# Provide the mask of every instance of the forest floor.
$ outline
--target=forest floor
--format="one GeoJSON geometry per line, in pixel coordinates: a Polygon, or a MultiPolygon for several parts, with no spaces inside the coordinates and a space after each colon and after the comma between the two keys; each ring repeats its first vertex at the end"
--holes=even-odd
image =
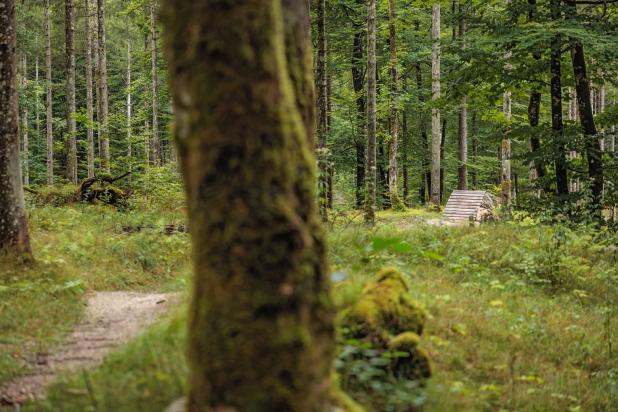
{"type": "MultiPolygon", "coordinates": [[[[367,282],[384,266],[397,267],[408,277],[413,297],[428,309],[429,319],[421,342],[431,355],[434,375],[421,393],[410,391],[392,376],[377,375],[371,363],[355,364],[336,361],[343,385],[372,412],[408,412],[413,405],[422,405],[424,411],[613,411],[618,409],[618,353],[615,342],[618,336],[618,252],[615,235],[592,228],[543,224],[524,214],[511,221],[476,228],[436,226],[426,222],[439,216],[421,209],[400,212],[380,212],[375,230],[366,229],[358,212],[341,211],[332,213],[333,222],[328,228],[330,266],[333,273],[335,302],[341,310],[356,301],[367,282]],[[347,377],[356,375],[353,388],[347,377]]],[[[85,371],[60,373],[49,388],[46,399],[24,405],[23,410],[40,412],[129,411],[161,411],[184,394],[188,369],[186,362],[186,304],[190,281],[190,242],[186,233],[164,234],[164,225],[185,223],[181,188],[164,177],[148,185],[129,210],[79,205],[58,207],[31,205],[31,231],[37,262],[24,267],[18,263],[0,262],[0,385],[33,371],[27,360],[37,353],[57,353],[87,316],[86,300],[96,292],[119,291],[124,296],[140,293],[154,294],[146,318],[159,311],[160,294],[174,294],[179,298],[156,323],[108,354],[101,364],[85,371]]],[[[343,350],[355,343],[339,342],[343,350]]]]}
{"type": "Polygon", "coordinates": [[[174,299],[174,295],[151,293],[114,292],[94,292],[87,297],[87,305],[85,317],[53,353],[36,353],[26,361],[29,372],[0,386],[0,403],[8,405],[22,404],[43,397],[46,388],[62,373],[80,372],[81,370],[96,367],[111,350],[127,342],[155,322],[166,310],[174,299]]]}

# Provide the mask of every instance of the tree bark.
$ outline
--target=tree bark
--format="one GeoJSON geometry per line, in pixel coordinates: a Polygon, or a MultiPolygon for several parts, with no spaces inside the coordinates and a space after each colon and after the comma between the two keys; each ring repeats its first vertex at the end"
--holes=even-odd
{"type": "Polygon", "coordinates": [[[162,164],[161,160],[162,158],[161,144],[159,135],[158,116],[158,91],[157,46],[157,35],[155,15],[156,0],[151,0],[150,5],[150,19],[151,41],[151,70],[152,106],[152,116],[151,139],[150,147],[152,152],[151,155],[151,162],[154,166],[158,166],[162,164]]]}
{"type": "Polygon", "coordinates": [[[16,15],[15,0],[1,0],[0,5],[0,109],[0,164],[0,253],[8,253],[20,255],[27,255],[31,253],[21,174],[19,143],[18,98],[16,68],[16,15]]]}
{"type": "MultiPolygon", "coordinates": [[[[360,208],[363,204],[365,188],[366,138],[366,125],[367,107],[365,83],[365,62],[363,42],[364,32],[362,27],[356,27],[354,36],[352,56],[352,76],[357,114],[357,129],[355,145],[356,153],[356,206],[360,208]]],[[[357,4],[364,4],[364,0],[357,0],[357,4]]]]}
{"type": "MultiPolygon", "coordinates": [[[[431,189],[431,173],[430,168],[431,166],[428,137],[426,127],[426,116],[424,110],[421,109],[419,124],[419,134],[421,138],[420,142],[422,151],[421,160],[421,168],[419,192],[419,200],[421,204],[425,205],[431,189]]],[[[424,92],[421,65],[417,60],[414,64],[417,90],[419,103],[421,103],[421,107],[423,107],[426,100],[424,92]]],[[[416,32],[420,32],[420,24],[417,19],[415,22],[415,28],[416,32]]]]}
{"type": "Polygon", "coordinates": [[[410,183],[409,178],[409,161],[408,159],[409,143],[407,115],[405,107],[402,112],[402,140],[401,161],[403,192],[403,199],[404,205],[409,206],[410,195],[409,190],[410,183]]]}
{"type": "Polygon", "coordinates": [[[130,40],[127,40],[127,142],[128,148],[127,152],[128,162],[128,170],[132,172],[132,148],[133,150],[132,141],[132,74],[132,63],[131,44],[130,40]]]}
{"type": "Polygon", "coordinates": [[[93,97],[93,79],[92,72],[93,68],[92,53],[93,40],[91,34],[91,11],[90,0],[85,0],[85,26],[86,48],[86,94],[87,124],[87,172],[88,178],[94,177],[95,166],[94,165],[94,135],[93,126],[94,120],[93,97]]]}
{"type": "Polygon", "coordinates": [[[375,226],[377,180],[376,147],[377,121],[377,107],[376,94],[377,90],[376,79],[376,0],[368,0],[367,41],[367,116],[367,148],[366,185],[365,214],[365,222],[370,226],[375,226]]]}
{"type": "Polygon", "coordinates": [[[328,131],[328,104],[327,99],[328,93],[327,62],[326,2],[326,0],[317,0],[317,60],[316,69],[317,115],[317,147],[319,171],[318,194],[319,210],[323,221],[326,222],[328,218],[328,160],[326,139],[328,131]]]}
{"type": "MultiPolygon", "coordinates": [[[[440,112],[439,108],[435,107],[432,110],[432,143],[431,172],[430,200],[433,205],[439,207],[440,205],[440,192],[441,146],[442,142],[440,112]]],[[[440,98],[441,92],[441,70],[440,66],[441,54],[440,36],[441,28],[441,11],[439,2],[434,2],[432,12],[432,100],[435,105],[440,98]]]]}
{"type": "Polygon", "coordinates": [[[390,78],[389,111],[390,136],[389,147],[389,179],[388,183],[391,208],[396,209],[404,208],[404,206],[399,195],[398,180],[399,169],[398,171],[399,117],[398,101],[399,91],[399,79],[397,67],[398,61],[397,53],[396,30],[396,11],[395,0],[389,0],[389,39],[390,61],[390,78]]]}
{"type": "Polygon", "coordinates": [[[105,0],[97,0],[97,3],[98,53],[99,62],[98,67],[100,110],[98,121],[99,123],[99,138],[101,147],[100,151],[101,163],[101,169],[106,173],[110,173],[111,169],[110,162],[109,129],[108,121],[109,105],[107,69],[106,44],[105,11],[105,0]]]}
{"type": "Polygon", "coordinates": [[[46,127],[46,140],[47,154],[46,158],[47,172],[47,185],[53,185],[54,181],[53,138],[52,95],[52,65],[51,42],[51,30],[50,7],[50,0],[45,0],[45,22],[46,44],[46,127]]]}
{"type": "MultiPolygon", "coordinates": [[[[511,141],[510,137],[511,129],[510,123],[512,119],[512,98],[510,90],[505,90],[503,97],[503,111],[507,125],[505,126],[503,139],[501,145],[501,197],[504,204],[509,206],[512,202],[512,187],[511,156],[512,152],[511,147],[511,141]]],[[[512,53],[509,49],[505,54],[505,69],[507,72],[511,70],[511,65],[509,61],[511,57],[512,53]]],[[[512,0],[507,0],[507,7],[510,7],[512,0]]]]}
{"type": "Polygon", "coordinates": [[[478,157],[478,121],[477,123],[478,116],[476,112],[473,112],[472,117],[472,161],[475,166],[471,172],[472,184],[473,189],[478,189],[478,167],[477,163],[478,157]]]}
{"type": "Polygon", "coordinates": [[[75,63],[75,50],[74,41],[75,21],[73,0],[65,0],[65,13],[66,57],[66,85],[67,107],[67,148],[66,152],[67,156],[67,175],[74,184],[78,184],[77,165],[76,127],[76,112],[75,81],[76,74],[75,63]]]}
{"type": "Polygon", "coordinates": [[[602,208],[604,179],[601,147],[598,138],[598,134],[592,110],[592,106],[590,96],[590,84],[587,72],[583,43],[576,39],[571,39],[571,52],[578,103],[578,110],[582,127],[585,137],[585,145],[588,164],[588,171],[591,187],[593,207],[596,209],[595,211],[600,217],[602,208]]]}
{"type": "MultiPolygon", "coordinates": [[[[563,114],[561,70],[562,46],[562,38],[560,34],[556,34],[552,39],[551,44],[551,57],[550,61],[551,83],[551,97],[552,119],[552,126],[555,152],[555,162],[557,193],[560,197],[569,195],[566,155],[564,140],[564,133],[563,114]]],[[[557,22],[561,17],[561,0],[551,0],[551,7],[552,19],[557,22]]]]}
{"type": "Polygon", "coordinates": [[[23,77],[22,75],[24,94],[24,102],[22,124],[22,159],[23,181],[24,186],[30,186],[30,175],[29,170],[30,166],[29,157],[29,125],[28,96],[27,62],[27,58],[24,54],[23,61],[23,77]]]}
{"type": "MultiPolygon", "coordinates": [[[[195,412],[220,410],[321,412],[335,410],[331,395],[330,379],[335,351],[334,313],[330,295],[324,235],[320,227],[318,208],[314,195],[315,185],[314,160],[295,94],[299,87],[291,84],[292,73],[305,69],[293,61],[286,62],[280,0],[256,0],[204,1],[198,6],[191,0],[165,0],[163,16],[167,27],[166,46],[177,120],[176,133],[182,170],[188,199],[188,211],[194,248],[195,279],[189,333],[191,374],[189,384],[188,411],[195,412]]],[[[284,13],[301,13],[308,18],[307,2],[293,1],[294,8],[284,13]]]]}
{"type": "MultiPolygon", "coordinates": [[[[467,168],[468,159],[468,98],[465,94],[462,99],[462,105],[459,114],[458,155],[459,162],[458,175],[458,190],[468,190],[468,166],[467,168]]],[[[465,45],[466,25],[464,5],[460,2],[459,5],[459,38],[462,50],[465,49],[465,45]]]]}

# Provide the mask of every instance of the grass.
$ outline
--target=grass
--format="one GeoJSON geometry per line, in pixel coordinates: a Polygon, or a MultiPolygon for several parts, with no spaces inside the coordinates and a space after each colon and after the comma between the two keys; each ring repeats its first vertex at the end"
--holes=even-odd
{"type": "MultiPolygon", "coordinates": [[[[381,213],[377,230],[369,232],[359,223],[342,220],[329,230],[331,269],[346,275],[335,286],[335,299],[341,308],[357,299],[362,287],[383,266],[397,266],[409,276],[414,297],[426,306],[431,315],[422,342],[432,356],[434,375],[427,387],[423,401],[426,411],[612,411],[618,404],[618,359],[611,345],[618,335],[618,325],[615,321],[618,278],[612,235],[584,229],[574,231],[566,228],[533,225],[528,222],[485,226],[481,228],[448,228],[422,225],[417,218],[426,212],[381,213]]],[[[33,411],[158,411],[183,394],[187,369],[184,357],[184,314],[180,312],[108,358],[101,367],[86,374],[68,376],[53,386],[47,400],[30,406],[33,411]]],[[[155,242],[152,248],[170,251],[160,236],[138,240],[140,235],[132,235],[123,242],[155,242]]],[[[146,282],[135,265],[138,287],[165,287],[168,282],[146,282]]],[[[373,406],[374,411],[405,411],[408,406],[395,403],[373,406]]],[[[350,392],[359,399],[371,399],[371,387],[356,387],[350,392]]],[[[153,272],[165,274],[160,265],[171,264],[164,259],[155,261],[153,272]]],[[[88,285],[116,285],[103,282],[96,274],[88,285]]],[[[136,259],[127,257],[130,267],[136,259]]]]}

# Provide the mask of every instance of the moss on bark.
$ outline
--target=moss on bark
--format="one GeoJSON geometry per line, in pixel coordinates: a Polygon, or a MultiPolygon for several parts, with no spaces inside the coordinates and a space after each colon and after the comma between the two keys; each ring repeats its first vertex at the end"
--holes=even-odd
{"type": "Polygon", "coordinates": [[[327,272],[325,244],[315,201],[315,162],[309,145],[312,108],[302,113],[305,100],[296,94],[305,89],[296,82],[307,77],[297,65],[308,57],[301,51],[293,52],[284,39],[284,18],[280,0],[170,1],[164,1],[163,17],[167,27],[166,46],[175,104],[177,142],[188,200],[189,218],[193,242],[195,279],[189,331],[191,372],[188,405],[189,411],[283,411],[320,412],[334,410],[339,401],[335,399],[331,371],[335,351],[333,309],[327,272]]]}

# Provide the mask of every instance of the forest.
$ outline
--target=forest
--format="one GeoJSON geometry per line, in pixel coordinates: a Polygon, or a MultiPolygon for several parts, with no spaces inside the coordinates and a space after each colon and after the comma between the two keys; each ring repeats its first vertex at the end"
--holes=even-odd
{"type": "Polygon", "coordinates": [[[291,412],[618,411],[618,7],[615,0],[0,0],[0,411],[65,412],[291,412]]]}

